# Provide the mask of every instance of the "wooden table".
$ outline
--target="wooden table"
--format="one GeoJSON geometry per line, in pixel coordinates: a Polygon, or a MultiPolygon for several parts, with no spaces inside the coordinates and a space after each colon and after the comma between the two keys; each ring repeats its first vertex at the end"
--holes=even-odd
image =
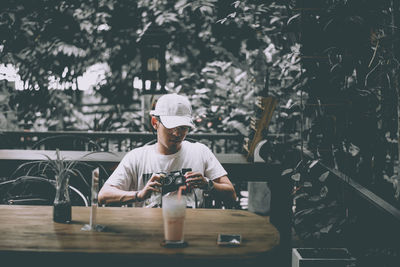
{"type": "Polygon", "coordinates": [[[279,242],[279,234],[275,227],[269,223],[268,217],[262,217],[246,211],[239,210],[187,209],[185,232],[185,239],[188,243],[187,248],[165,248],[160,245],[163,239],[162,209],[158,208],[127,208],[105,207],[98,208],[97,223],[104,225],[109,229],[105,232],[81,231],[82,226],[89,221],[90,208],[84,207],[72,207],[72,223],[68,224],[54,223],[52,219],[52,206],[10,206],[0,205],[0,260],[18,265],[27,262],[31,266],[36,266],[35,260],[41,264],[57,266],[56,262],[64,263],[69,262],[71,266],[87,261],[87,266],[121,266],[127,263],[131,266],[141,266],[137,264],[145,266],[171,266],[170,264],[189,266],[208,266],[212,265],[225,266],[237,265],[246,266],[262,262],[263,266],[277,266],[272,263],[275,249],[279,242]],[[217,233],[236,233],[242,235],[242,245],[238,247],[219,247],[216,243],[217,233]]]}

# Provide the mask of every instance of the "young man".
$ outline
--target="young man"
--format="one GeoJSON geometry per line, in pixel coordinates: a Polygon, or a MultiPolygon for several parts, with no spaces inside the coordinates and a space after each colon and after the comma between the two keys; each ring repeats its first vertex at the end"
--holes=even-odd
{"type": "Polygon", "coordinates": [[[202,207],[203,201],[203,190],[223,201],[228,206],[232,205],[236,199],[236,194],[233,186],[228,177],[226,172],[209,148],[202,144],[185,141],[186,136],[190,128],[195,128],[192,119],[192,111],[190,103],[186,97],[175,94],[168,94],[160,97],[156,104],[155,110],[151,111],[151,124],[157,132],[157,143],[134,149],[126,154],[116,169],[105,183],[99,193],[99,203],[104,204],[116,202],[123,203],[135,202],[135,206],[157,207],[161,202],[161,180],[167,174],[172,172],[181,171],[186,178],[188,206],[195,207],[202,207]]]}

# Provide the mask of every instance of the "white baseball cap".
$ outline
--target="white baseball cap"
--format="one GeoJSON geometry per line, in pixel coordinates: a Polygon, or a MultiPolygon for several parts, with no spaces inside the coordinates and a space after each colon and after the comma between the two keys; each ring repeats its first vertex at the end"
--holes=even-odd
{"type": "Polygon", "coordinates": [[[188,126],[192,128],[195,128],[194,124],[192,120],[192,110],[191,105],[187,97],[173,93],[174,94],[167,94],[162,96],[158,99],[154,110],[150,111],[150,114],[154,116],[159,116],[162,123],[165,127],[169,129],[174,128],[180,126],[188,126]]]}

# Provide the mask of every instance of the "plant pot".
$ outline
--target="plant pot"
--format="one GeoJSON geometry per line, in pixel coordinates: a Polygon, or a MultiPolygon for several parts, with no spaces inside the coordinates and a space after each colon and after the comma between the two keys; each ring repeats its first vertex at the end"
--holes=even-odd
{"type": "Polygon", "coordinates": [[[71,203],[69,193],[69,176],[56,176],[56,194],[55,199],[53,205],[53,220],[54,222],[63,223],[69,223],[71,220],[71,203]]]}

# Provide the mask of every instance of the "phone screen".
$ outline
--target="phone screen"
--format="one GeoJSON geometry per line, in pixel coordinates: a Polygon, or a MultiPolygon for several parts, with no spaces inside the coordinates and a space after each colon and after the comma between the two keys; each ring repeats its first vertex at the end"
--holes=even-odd
{"type": "Polygon", "coordinates": [[[218,235],[217,244],[219,245],[236,246],[240,245],[241,243],[241,235],[237,234],[220,234],[218,235]]]}

